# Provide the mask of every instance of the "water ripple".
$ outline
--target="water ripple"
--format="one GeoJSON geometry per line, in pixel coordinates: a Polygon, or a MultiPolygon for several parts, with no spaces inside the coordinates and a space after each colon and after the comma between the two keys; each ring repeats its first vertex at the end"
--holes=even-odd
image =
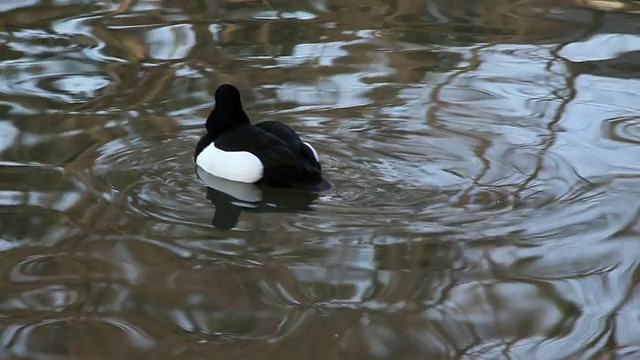
{"type": "Polygon", "coordinates": [[[207,206],[203,187],[196,178],[192,155],[191,142],[172,139],[157,142],[147,142],[134,139],[120,139],[104,145],[99,151],[102,155],[97,158],[95,173],[105,180],[115,192],[114,196],[118,201],[122,201],[126,210],[136,214],[167,221],[189,224],[196,224],[203,219],[203,213],[208,213],[209,206],[207,206]],[[155,151],[159,145],[172,154],[168,159],[164,152],[160,153],[155,151]]]}
{"type": "Polygon", "coordinates": [[[64,74],[56,74],[37,76],[32,76],[27,79],[15,81],[10,85],[10,91],[16,94],[28,94],[31,96],[38,96],[49,99],[55,99],[70,103],[81,103],[97,96],[99,90],[107,86],[110,81],[109,77],[102,74],[80,73],[77,74],[68,73],[64,74]]]}
{"type": "Polygon", "coordinates": [[[600,1],[558,3],[406,1],[353,3],[165,0],[82,3],[27,1],[19,5],[2,4],[0,48],[5,56],[0,63],[0,266],[0,357],[41,358],[205,358],[221,354],[230,359],[278,358],[317,353],[319,358],[632,358],[638,354],[638,302],[634,290],[640,252],[639,130],[637,113],[637,5],[600,1]],[[192,153],[213,103],[214,88],[227,81],[238,85],[252,121],[279,120],[293,127],[319,151],[326,178],[335,186],[330,193],[309,195],[228,182],[196,172],[192,153]]]}
{"type": "Polygon", "coordinates": [[[605,134],[612,140],[634,144],[640,143],[640,118],[636,117],[622,117],[609,120],[603,124],[605,134]]]}

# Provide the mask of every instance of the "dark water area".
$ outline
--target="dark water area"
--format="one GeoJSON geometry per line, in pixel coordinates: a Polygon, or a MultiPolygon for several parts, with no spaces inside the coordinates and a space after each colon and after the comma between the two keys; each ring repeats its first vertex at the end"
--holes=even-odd
{"type": "Polygon", "coordinates": [[[0,2],[0,359],[640,359],[640,217],[640,4],[633,1],[264,0],[141,0],[101,1],[26,0],[0,2]],[[215,88],[224,82],[237,85],[252,121],[279,120],[294,128],[317,149],[332,190],[314,197],[232,184],[228,194],[208,187],[195,171],[192,154],[212,106],[215,88]]]}

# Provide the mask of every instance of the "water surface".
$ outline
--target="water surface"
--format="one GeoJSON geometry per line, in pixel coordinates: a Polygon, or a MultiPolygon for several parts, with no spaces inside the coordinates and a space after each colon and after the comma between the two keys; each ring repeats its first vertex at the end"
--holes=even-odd
{"type": "Polygon", "coordinates": [[[57,359],[628,359],[640,357],[640,299],[637,293],[640,226],[639,5],[629,1],[441,1],[437,0],[297,1],[186,1],[166,0],[112,1],[3,1],[0,12],[0,358],[57,359]],[[319,151],[324,170],[335,189],[316,198],[251,189],[243,208],[204,184],[194,170],[193,151],[213,102],[215,87],[228,81],[239,88],[252,121],[279,120],[294,128],[319,151]]]}

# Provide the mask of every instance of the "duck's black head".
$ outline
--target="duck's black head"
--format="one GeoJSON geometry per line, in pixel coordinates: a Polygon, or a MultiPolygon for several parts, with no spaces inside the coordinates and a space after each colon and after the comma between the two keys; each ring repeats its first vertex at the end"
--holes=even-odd
{"type": "Polygon", "coordinates": [[[244,111],[242,106],[240,94],[235,86],[228,84],[223,84],[218,87],[215,93],[215,106],[206,121],[206,128],[209,135],[215,139],[219,134],[236,126],[250,123],[250,120],[244,111]]]}

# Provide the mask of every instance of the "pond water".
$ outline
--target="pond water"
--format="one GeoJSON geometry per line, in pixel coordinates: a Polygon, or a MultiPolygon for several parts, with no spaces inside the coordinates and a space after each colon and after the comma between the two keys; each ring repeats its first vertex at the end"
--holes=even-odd
{"type": "Polygon", "coordinates": [[[0,2],[0,359],[615,359],[640,358],[640,94],[640,4],[627,1],[454,0],[226,0],[123,0],[119,1],[29,0],[0,2]],[[194,169],[193,151],[213,102],[213,91],[223,82],[237,85],[252,121],[279,120],[291,126],[318,150],[331,191],[316,197],[256,188],[245,189],[259,201],[246,206],[205,185],[194,169]]]}

